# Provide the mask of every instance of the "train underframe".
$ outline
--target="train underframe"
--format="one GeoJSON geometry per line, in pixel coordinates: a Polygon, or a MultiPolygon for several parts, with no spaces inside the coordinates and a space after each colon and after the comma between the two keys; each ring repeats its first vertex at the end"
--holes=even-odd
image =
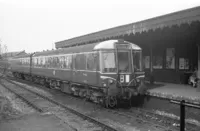
{"type": "MultiPolygon", "coordinates": [[[[35,75],[23,74],[24,73],[13,72],[13,76],[17,78],[22,79],[28,81],[34,82],[34,83],[42,85],[46,87],[54,89],[58,89],[62,91],[63,92],[70,94],[74,96],[77,96],[87,100],[92,101],[101,105],[107,108],[114,108],[118,106],[120,102],[121,103],[126,103],[126,105],[131,106],[131,99],[132,95],[131,91],[124,91],[128,89],[121,89],[120,93],[117,95],[108,95],[108,88],[97,87],[93,87],[86,85],[75,83],[68,81],[64,81],[53,79],[48,78],[35,75]]],[[[135,92],[135,95],[137,95],[137,92],[135,92]]]]}

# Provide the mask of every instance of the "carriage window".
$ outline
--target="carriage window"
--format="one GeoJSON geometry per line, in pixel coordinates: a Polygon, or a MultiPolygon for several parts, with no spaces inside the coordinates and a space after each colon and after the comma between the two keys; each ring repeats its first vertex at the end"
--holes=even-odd
{"type": "Polygon", "coordinates": [[[48,68],[48,57],[45,57],[45,68],[48,68]]]}
{"type": "Polygon", "coordinates": [[[104,73],[105,72],[116,72],[116,70],[115,57],[114,52],[104,52],[102,55],[103,63],[102,67],[103,66],[102,68],[104,73]]]}
{"type": "Polygon", "coordinates": [[[36,65],[38,68],[39,62],[39,58],[36,58],[37,62],[36,65]]]}
{"type": "Polygon", "coordinates": [[[64,67],[64,63],[65,57],[63,56],[59,56],[59,67],[57,67],[63,69],[64,67]]]}
{"type": "Polygon", "coordinates": [[[48,57],[48,61],[49,65],[48,63],[49,68],[50,68],[54,67],[52,65],[52,61],[53,63],[52,57],[48,57]]]}
{"type": "Polygon", "coordinates": [[[58,57],[53,57],[53,68],[58,68],[59,66],[59,61],[58,57]]]}
{"type": "Polygon", "coordinates": [[[35,65],[35,58],[32,58],[32,62],[34,68],[35,65]]]}
{"type": "Polygon", "coordinates": [[[97,66],[99,65],[99,61],[98,54],[96,53],[90,53],[88,54],[87,55],[87,70],[89,70],[94,71],[99,70],[97,66]]]}
{"type": "Polygon", "coordinates": [[[119,71],[120,72],[130,72],[131,63],[128,61],[130,61],[129,58],[129,52],[118,52],[117,59],[118,57],[119,71]]]}
{"type": "Polygon", "coordinates": [[[46,57],[42,57],[43,61],[42,65],[43,63],[43,67],[45,67],[45,61],[46,63],[45,58],[46,57]]]}
{"type": "Polygon", "coordinates": [[[43,59],[44,58],[40,57],[40,65],[38,66],[42,67],[43,65],[43,59]]]}
{"type": "Polygon", "coordinates": [[[46,56],[45,61],[46,68],[50,68],[50,57],[47,57],[46,56]]]}
{"type": "Polygon", "coordinates": [[[28,62],[30,61],[28,57],[27,60],[27,65],[31,64],[28,62]]]}
{"type": "Polygon", "coordinates": [[[40,67],[41,65],[41,58],[38,58],[38,65],[36,66],[40,67]]]}
{"type": "Polygon", "coordinates": [[[85,54],[77,54],[75,60],[75,69],[80,70],[85,70],[86,68],[86,58],[85,54]]]}
{"type": "Polygon", "coordinates": [[[141,53],[143,52],[139,51],[133,51],[133,61],[134,71],[142,71],[142,62],[141,59],[142,61],[141,53]]]}
{"type": "Polygon", "coordinates": [[[71,69],[72,63],[72,55],[69,55],[65,56],[65,62],[64,67],[67,69],[71,69]]]}

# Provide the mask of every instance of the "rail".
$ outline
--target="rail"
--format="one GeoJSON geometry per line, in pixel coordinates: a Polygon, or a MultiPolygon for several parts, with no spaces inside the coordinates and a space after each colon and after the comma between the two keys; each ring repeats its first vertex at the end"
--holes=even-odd
{"type": "Polygon", "coordinates": [[[10,80],[6,78],[3,79],[5,79],[11,83],[21,87],[22,88],[31,92],[43,98],[44,99],[45,99],[65,109],[79,116],[80,117],[81,117],[88,120],[89,121],[98,125],[103,128],[101,129],[104,131],[117,131],[117,129],[110,127],[110,126],[103,123],[91,117],[84,114],[69,107],[64,105],[65,104],[63,104],[48,97],[41,94],[28,89],[22,86],[17,84],[10,80]]]}
{"type": "Polygon", "coordinates": [[[42,112],[40,113],[44,112],[43,109],[40,108],[32,102],[26,99],[25,97],[14,91],[2,83],[0,79],[0,85],[1,85],[5,88],[11,92],[24,101],[30,106],[32,107],[39,112],[42,112]]]}
{"type": "MultiPolygon", "coordinates": [[[[181,131],[185,131],[185,106],[191,107],[194,108],[200,109],[200,105],[198,104],[187,102],[183,101],[181,105],[181,101],[176,100],[172,100],[171,98],[171,100],[168,98],[160,98],[163,99],[170,101],[170,103],[179,104],[180,106],[180,111],[181,109],[180,114],[180,127],[181,131]]],[[[154,97],[158,97],[156,96],[151,96],[154,97]]],[[[62,105],[61,102],[60,104],[62,105]]],[[[92,121],[94,120],[89,120],[92,121]]],[[[65,106],[64,104],[63,106],[65,106]]]]}

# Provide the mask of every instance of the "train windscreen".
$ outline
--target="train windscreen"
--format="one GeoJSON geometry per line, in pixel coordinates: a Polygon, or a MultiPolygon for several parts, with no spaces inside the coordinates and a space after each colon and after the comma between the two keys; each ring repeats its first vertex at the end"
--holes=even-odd
{"type": "Polygon", "coordinates": [[[122,51],[118,52],[117,56],[118,62],[119,73],[123,73],[130,72],[131,68],[129,67],[131,67],[130,58],[130,54],[129,56],[130,52],[126,51],[120,52],[122,51]]]}

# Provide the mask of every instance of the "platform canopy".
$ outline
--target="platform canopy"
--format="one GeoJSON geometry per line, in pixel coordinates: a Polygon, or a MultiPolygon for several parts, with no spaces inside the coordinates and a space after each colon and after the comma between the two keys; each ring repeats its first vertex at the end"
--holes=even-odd
{"type": "Polygon", "coordinates": [[[166,27],[170,27],[174,25],[180,26],[180,25],[185,23],[190,24],[194,21],[200,21],[200,6],[193,8],[177,12],[161,16],[145,20],[129,24],[116,27],[89,34],[81,36],[66,40],[57,42],[55,44],[56,48],[65,48],[67,47],[79,45],[86,44],[93,42],[102,41],[114,38],[121,36],[128,35],[134,35],[137,33],[147,32],[150,30],[162,29],[166,27]]]}

